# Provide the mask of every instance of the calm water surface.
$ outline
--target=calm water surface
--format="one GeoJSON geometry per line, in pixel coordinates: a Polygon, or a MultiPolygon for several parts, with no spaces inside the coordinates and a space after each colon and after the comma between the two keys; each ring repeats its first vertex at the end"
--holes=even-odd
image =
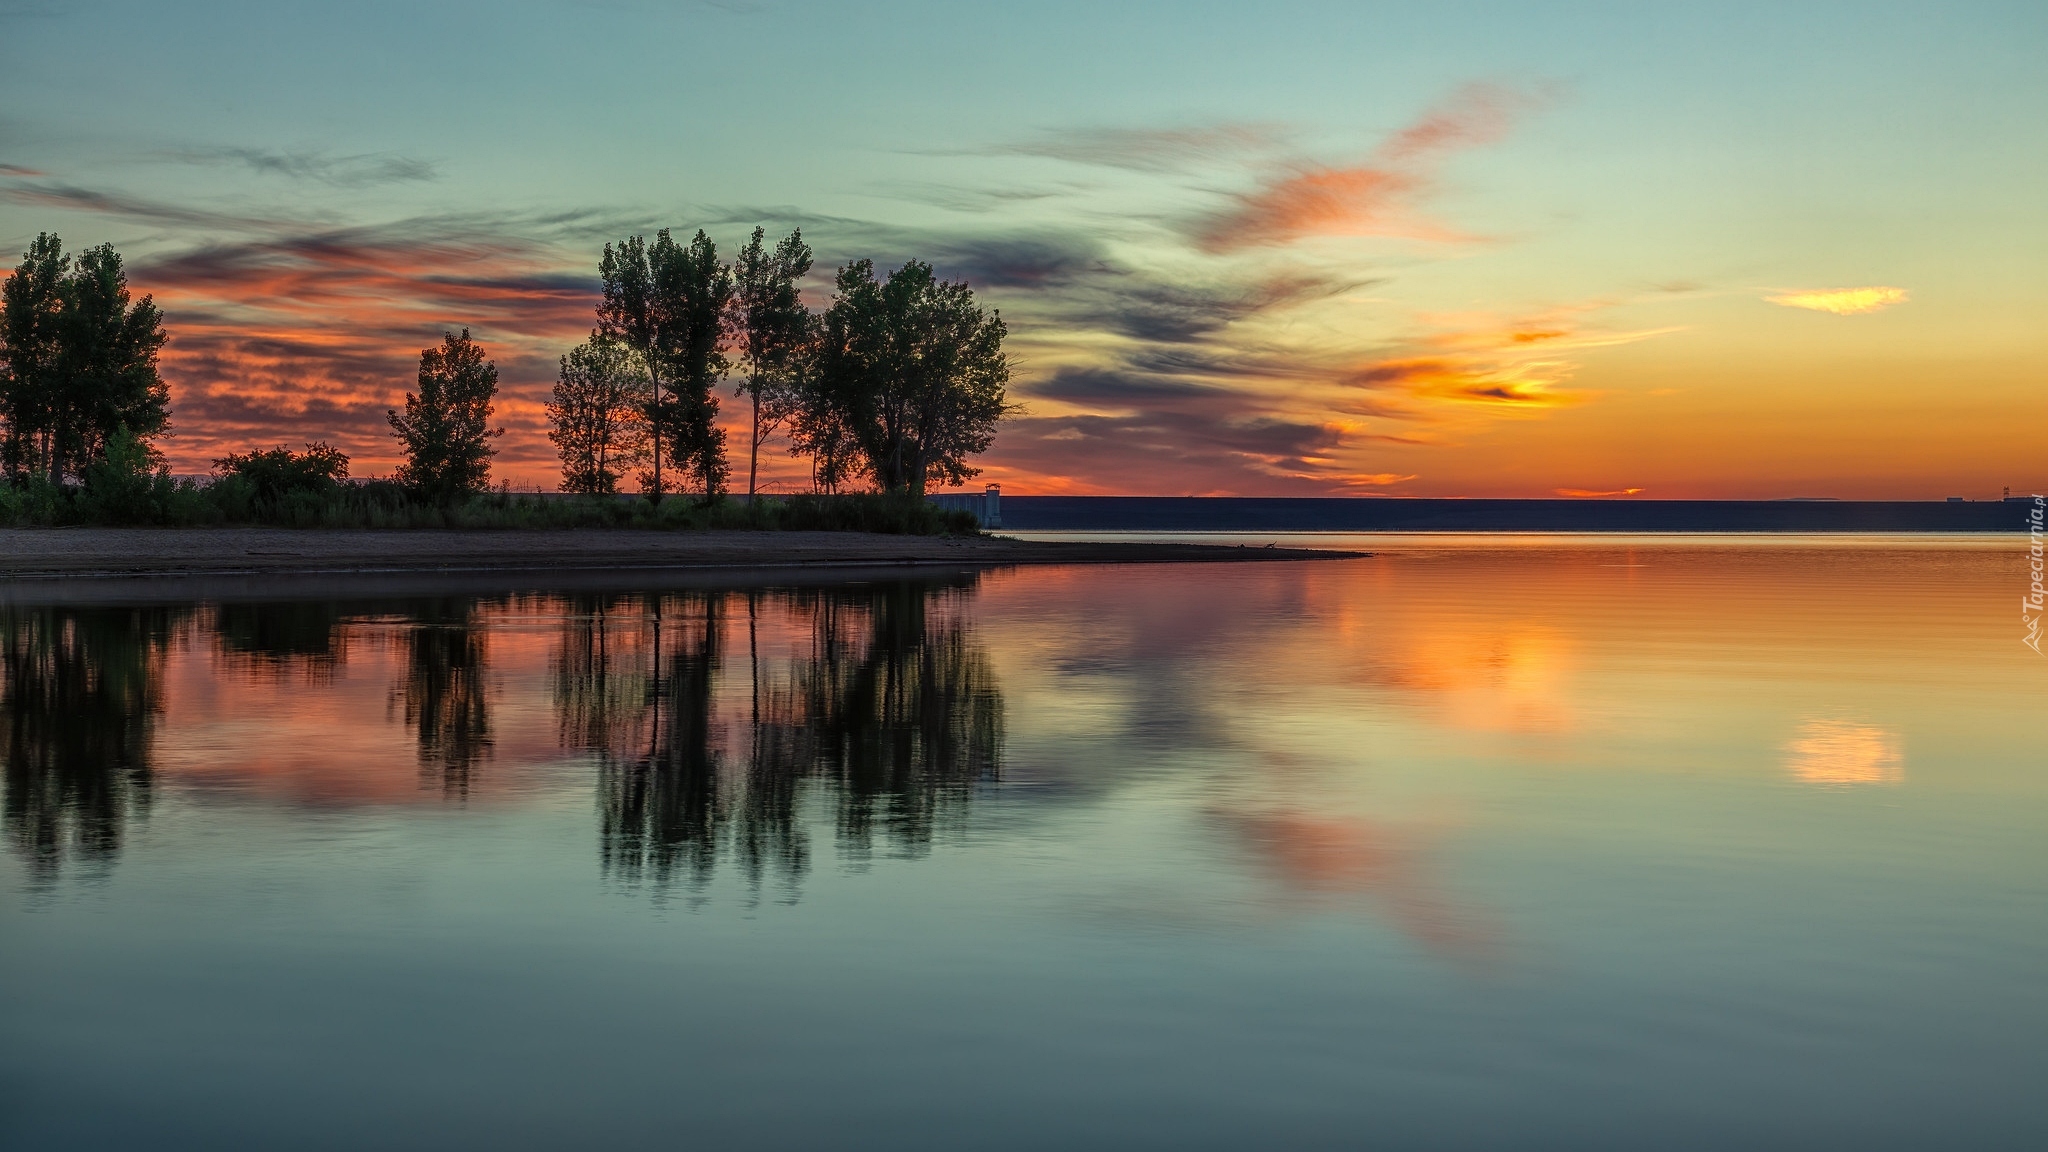
{"type": "Polygon", "coordinates": [[[2037,1147],[2048,1064],[2048,663],[2018,643],[2024,555],[2012,542],[1544,540],[1380,541],[1374,558],[1316,563],[1047,569],[794,587],[342,585],[0,588],[0,730],[7,846],[0,876],[0,1145],[33,1148],[1049,1147],[2037,1147]]]}

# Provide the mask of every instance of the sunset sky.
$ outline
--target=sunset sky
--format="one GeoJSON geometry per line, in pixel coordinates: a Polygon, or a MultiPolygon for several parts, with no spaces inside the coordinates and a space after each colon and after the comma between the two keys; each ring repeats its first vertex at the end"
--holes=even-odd
{"type": "MultiPolygon", "coordinates": [[[[0,242],[11,264],[40,230],[75,248],[112,241],[167,315],[175,436],[163,444],[180,472],[247,446],[326,439],[353,453],[359,475],[396,466],[384,418],[443,329],[469,326],[502,370],[500,478],[552,487],[557,473],[541,410],[558,358],[592,327],[600,246],[634,233],[703,228],[729,253],[754,226],[801,227],[820,257],[809,298],[822,306],[838,262],[927,258],[1010,321],[1017,416],[982,463],[1007,492],[1319,495],[1986,498],[2048,488],[2048,10],[2037,3],[1608,5],[635,3],[146,4],[0,0],[0,242]]],[[[764,466],[783,488],[807,475],[777,444],[764,466]]]]}

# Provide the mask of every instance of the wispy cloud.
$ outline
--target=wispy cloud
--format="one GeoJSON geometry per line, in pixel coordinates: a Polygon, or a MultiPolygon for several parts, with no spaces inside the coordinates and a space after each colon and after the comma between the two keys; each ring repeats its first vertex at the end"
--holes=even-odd
{"type": "Polygon", "coordinates": [[[1911,299],[1907,289],[1890,286],[1867,286],[1850,288],[1796,291],[1765,297],[1767,302],[1784,306],[1832,313],[1839,315],[1853,315],[1874,312],[1911,299]]]}
{"type": "Polygon", "coordinates": [[[241,232],[283,226],[285,221],[209,210],[63,184],[31,184],[0,188],[0,200],[36,207],[64,209],[117,216],[164,224],[241,232]]]}
{"type": "Polygon", "coordinates": [[[992,153],[1050,158],[1078,164],[1152,173],[1179,172],[1224,158],[1269,151],[1283,144],[1289,135],[1284,126],[1267,123],[1228,123],[1188,128],[1082,128],[1046,133],[1033,139],[997,146],[992,153]]]}
{"type": "Polygon", "coordinates": [[[192,164],[227,164],[245,167],[255,172],[349,188],[395,183],[430,181],[438,177],[436,166],[430,161],[389,153],[337,155],[311,150],[276,150],[249,148],[184,149],[168,154],[175,159],[192,164]]]}
{"type": "Polygon", "coordinates": [[[1200,250],[1221,254],[1253,246],[1280,245],[1314,235],[1388,235],[1443,240],[1460,238],[1458,233],[1421,215],[1417,200],[1432,184],[1437,168],[1455,152],[1495,142],[1507,134],[1517,115],[1535,102],[1531,95],[1491,84],[1471,84],[1383,142],[1367,160],[1351,166],[1298,166],[1268,178],[1257,189],[1235,196],[1229,207],[1198,222],[1192,236],[1200,250]]]}
{"type": "Polygon", "coordinates": [[[1630,497],[1643,493],[1645,488],[1630,488],[1607,490],[1593,490],[1577,488],[1555,488],[1556,495],[1569,498],[1584,499],[1630,497]]]}
{"type": "Polygon", "coordinates": [[[47,175],[43,171],[27,167],[4,163],[0,163],[0,176],[20,178],[38,178],[47,175]]]}

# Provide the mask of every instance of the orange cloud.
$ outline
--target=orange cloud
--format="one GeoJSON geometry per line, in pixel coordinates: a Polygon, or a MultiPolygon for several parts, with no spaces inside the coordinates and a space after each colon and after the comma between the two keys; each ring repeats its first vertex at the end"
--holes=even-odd
{"type": "Polygon", "coordinates": [[[1559,488],[1554,490],[1557,495],[1570,498],[1604,498],[1633,496],[1646,490],[1642,488],[1628,488],[1616,490],[1591,490],[1575,488],[1559,488]]]}
{"type": "Polygon", "coordinates": [[[324,439],[351,453],[360,475],[387,471],[397,463],[383,415],[414,384],[419,350],[437,341],[441,332],[470,326],[501,369],[498,419],[509,428],[497,471],[544,479],[553,472],[553,454],[544,436],[542,404],[554,377],[554,358],[591,328],[596,291],[589,278],[557,271],[550,252],[503,239],[386,235],[363,230],[207,247],[135,265],[130,278],[165,310],[173,337],[163,356],[164,375],[172,386],[175,436],[165,444],[178,471],[204,472],[213,458],[253,446],[324,439]]]}
{"type": "Polygon", "coordinates": [[[1839,315],[1853,315],[1874,312],[1910,299],[1909,292],[1903,288],[1888,286],[1867,286],[1853,288],[1801,291],[1765,297],[1766,301],[1778,305],[1832,313],[1839,315]]]}
{"type": "Polygon", "coordinates": [[[1412,202],[1430,185],[1434,167],[1453,152],[1498,141],[1511,127],[1514,114],[1529,98],[1494,85],[1471,84],[1383,143],[1366,163],[1350,167],[1307,167],[1269,181],[1258,190],[1237,196],[1234,206],[1204,223],[1195,237],[1199,249],[1217,254],[1254,246],[1283,244],[1311,235],[1363,236],[1390,235],[1440,240],[1458,239],[1458,234],[1418,215],[1412,202]]]}
{"type": "Polygon", "coordinates": [[[1402,354],[1371,361],[1340,376],[1349,386],[1376,389],[1395,388],[1413,398],[1443,401],[1497,411],[1539,411],[1582,402],[1586,396],[1562,388],[1578,368],[1567,353],[1637,341],[1672,330],[1666,329],[1601,333],[1580,331],[1574,317],[1602,306],[1594,302],[1557,310],[1541,317],[1504,323],[1484,317],[1453,317],[1444,329],[1410,343],[1402,354]]]}
{"type": "Polygon", "coordinates": [[[1418,474],[1384,473],[1372,473],[1351,475],[1340,478],[1339,483],[1342,488],[1384,488],[1420,478],[1418,474]]]}

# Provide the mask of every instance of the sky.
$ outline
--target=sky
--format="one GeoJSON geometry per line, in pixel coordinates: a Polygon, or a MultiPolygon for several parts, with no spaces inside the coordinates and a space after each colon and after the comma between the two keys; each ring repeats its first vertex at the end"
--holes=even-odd
{"type": "MultiPolygon", "coordinates": [[[[841,262],[928,260],[1008,321],[1016,413],[980,464],[1009,493],[1679,498],[1993,498],[2048,488],[2048,8],[2037,3],[1613,5],[668,3],[146,4],[0,0],[0,245],[11,258],[47,230],[73,250],[110,241],[166,314],[174,434],[161,445],[181,473],[247,447],[326,440],[352,453],[357,475],[389,474],[398,463],[384,415],[413,384],[420,350],[467,326],[501,369],[497,478],[552,489],[559,475],[542,411],[561,356],[593,327],[600,249],[629,235],[704,230],[729,254],[755,228],[800,229],[819,255],[806,298],[822,308],[841,262]]],[[[771,488],[803,488],[808,469],[774,441],[761,465],[771,488]]]]}

